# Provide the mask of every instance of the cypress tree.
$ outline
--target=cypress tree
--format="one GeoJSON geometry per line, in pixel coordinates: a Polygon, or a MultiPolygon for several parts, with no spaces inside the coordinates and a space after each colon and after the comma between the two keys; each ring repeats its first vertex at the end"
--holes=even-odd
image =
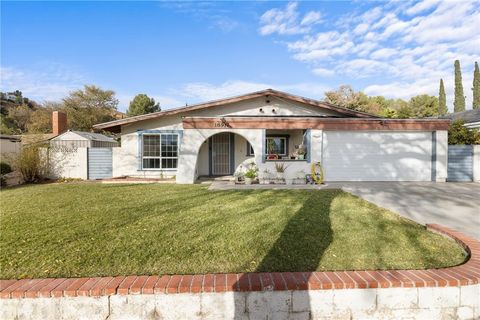
{"type": "Polygon", "coordinates": [[[458,112],[465,111],[465,98],[463,89],[461,72],[459,60],[455,60],[454,64],[455,70],[455,87],[454,108],[454,112],[458,112]]]}
{"type": "Polygon", "coordinates": [[[439,96],[439,109],[438,111],[439,115],[445,115],[448,111],[448,109],[446,103],[446,95],[444,86],[443,79],[440,79],[439,96]]]}
{"type": "Polygon", "coordinates": [[[475,62],[474,76],[473,81],[473,86],[472,91],[473,89],[473,95],[472,106],[475,110],[476,109],[480,108],[480,74],[479,67],[477,62],[475,62]]]}

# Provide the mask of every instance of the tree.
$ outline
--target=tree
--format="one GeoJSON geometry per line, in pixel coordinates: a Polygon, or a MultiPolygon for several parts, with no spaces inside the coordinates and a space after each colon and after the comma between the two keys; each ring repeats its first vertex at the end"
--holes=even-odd
{"type": "Polygon", "coordinates": [[[464,126],[465,122],[461,118],[452,122],[448,130],[448,145],[463,145],[480,144],[480,132],[476,129],[469,129],[464,126]]]}
{"type": "Polygon", "coordinates": [[[86,131],[90,131],[93,125],[99,123],[114,120],[116,111],[118,105],[118,101],[115,97],[115,92],[110,90],[105,90],[93,85],[85,85],[83,90],[77,90],[70,93],[67,97],[63,99],[63,109],[67,114],[69,128],[86,131]]]}
{"type": "Polygon", "coordinates": [[[465,111],[465,98],[463,88],[461,71],[460,64],[459,60],[455,60],[454,64],[455,70],[455,89],[454,108],[454,112],[458,112],[465,111]]]}
{"type": "Polygon", "coordinates": [[[33,112],[28,106],[24,105],[18,105],[20,106],[11,107],[8,111],[7,116],[10,121],[13,130],[18,133],[22,133],[26,131],[27,124],[30,119],[32,112],[33,112]]]}
{"type": "Polygon", "coordinates": [[[408,104],[411,110],[411,117],[418,118],[430,117],[434,116],[438,116],[438,105],[439,105],[437,97],[424,94],[423,95],[419,95],[411,98],[408,104]]]}
{"type": "Polygon", "coordinates": [[[403,104],[398,110],[397,115],[397,117],[401,119],[414,118],[414,111],[411,106],[407,103],[403,104]]]}
{"type": "Polygon", "coordinates": [[[0,114],[0,134],[8,134],[6,135],[14,134],[13,124],[12,124],[10,119],[6,116],[2,114],[0,114]]]}
{"type": "Polygon", "coordinates": [[[479,67],[477,62],[475,62],[474,76],[473,81],[473,86],[472,91],[473,89],[473,94],[472,105],[473,109],[477,109],[480,108],[480,72],[479,67]]]}
{"type": "Polygon", "coordinates": [[[29,120],[27,124],[27,129],[28,133],[50,133],[52,130],[52,112],[56,110],[60,110],[62,108],[62,104],[57,102],[45,102],[42,106],[38,107],[33,111],[29,120]]]}
{"type": "Polygon", "coordinates": [[[341,85],[337,90],[325,92],[325,101],[334,105],[342,107],[356,110],[358,107],[358,93],[355,92],[351,86],[347,85],[341,85]]]}
{"type": "Polygon", "coordinates": [[[443,79],[440,79],[439,96],[438,100],[439,104],[438,111],[439,115],[444,115],[449,112],[446,104],[446,96],[443,79]]]}
{"type": "Polygon", "coordinates": [[[137,94],[131,102],[130,101],[129,107],[127,111],[127,115],[129,116],[133,116],[151,113],[160,111],[160,107],[158,103],[157,104],[153,98],[149,98],[146,94],[137,94]]]}
{"type": "Polygon", "coordinates": [[[413,113],[408,106],[407,102],[401,99],[388,99],[382,96],[369,96],[362,92],[355,92],[350,85],[342,85],[337,90],[325,92],[326,101],[335,105],[358,111],[375,114],[387,118],[395,118],[399,117],[404,118],[412,117],[413,113]]]}

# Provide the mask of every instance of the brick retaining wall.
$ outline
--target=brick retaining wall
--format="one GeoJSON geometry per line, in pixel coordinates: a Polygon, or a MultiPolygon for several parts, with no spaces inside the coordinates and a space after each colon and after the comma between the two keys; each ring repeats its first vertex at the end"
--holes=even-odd
{"type": "Polygon", "coordinates": [[[480,316],[480,242],[459,232],[436,225],[427,225],[428,229],[453,238],[469,253],[469,260],[462,265],[440,269],[413,270],[309,272],[294,272],[227,274],[101,277],[87,278],[0,280],[0,315],[2,319],[27,318],[77,318],[101,315],[99,318],[178,318],[264,318],[268,313],[276,318],[315,318],[320,317],[343,318],[396,318],[403,316],[426,318],[448,318],[473,319],[480,316]],[[79,307],[80,313],[72,312],[79,307]]]}

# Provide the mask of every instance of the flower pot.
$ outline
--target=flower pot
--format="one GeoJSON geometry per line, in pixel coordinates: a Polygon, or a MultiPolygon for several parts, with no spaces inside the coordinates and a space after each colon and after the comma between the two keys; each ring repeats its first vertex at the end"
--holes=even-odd
{"type": "Polygon", "coordinates": [[[247,185],[251,185],[253,180],[252,178],[245,177],[245,184],[247,185]]]}
{"type": "Polygon", "coordinates": [[[297,156],[298,158],[298,160],[304,160],[304,155],[302,154],[297,156]]]}

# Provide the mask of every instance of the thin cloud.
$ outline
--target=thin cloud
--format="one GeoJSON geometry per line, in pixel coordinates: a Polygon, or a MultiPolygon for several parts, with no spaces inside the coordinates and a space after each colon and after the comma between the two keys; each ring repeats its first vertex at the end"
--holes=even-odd
{"type": "MultiPolygon", "coordinates": [[[[366,11],[354,14],[348,13],[343,17],[339,18],[337,23],[324,23],[323,32],[315,32],[311,29],[298,32],[296,39],[286,41],[286,47],[291,54],[292,58],[311,66],[312,73],[321,76],[333,74],[354,80],[359,78],[365,85],[365,92],[377,95],[381,94],[392,97],[407,98],[419,93],[438,95],[438,80],[443,77],[447,87],[449,78],[453,78],[453,61],[457,59],[461,60],[464,77],[464,87],[469,101],[470,97],[470,74],[473,69],[473,63],[480,60],[479,50],[480,44],[480,1],[434,1],[426,0],[418,3],[396,2],[382,3],[366,11]]],[[[298,9],[295,3],[283,9],[272,9],[266,12],[269,21],[274,21],[268,32],[260,33],[265,34],[274,33],[287,34],[274,17],[282,17],[281,21],[298,21],[298,9]]],[[[453,98],[451,91],[447,90],[447,97],[450,102],[453,98]]],[[[302,27],[297,24],[290,24],[297,28],[302,27]]],[[[260,27],[264,26],[265,22],[261,20],[260,27]]]]}
{"type": "Polygon", "coordinates": [[[10,67],[0,67],[1,80],[0,87],[1,91],[9,91],[18,90],[22,91],[23,95],[32,99],[39,101],[51,101],[58,100],[64,97],[71,91],[82,87],[85,82],[85,76],[81,73],[69,67],[56,63],[47,63],[32,70],[26,70],[10,67]]]}
{"type": "Polygon", "coordinates": [[[298,3],[296,2],[289,2],[284,9],[273,8],[267,11],[261,16],[260,21],[261,25],[259,31],[261,35],[269,35],[275,33],[282,35],[290,35],[307,33],[311,30],[313,25],[317,24],[322,22],[322,14],[317,11],[309,11],[302,18],[300,13],[297,11],[298,3]]]}
{"type": "Polygon", "coordinates": [[[307,83],[277,84],[253,82],[238,80],[230,80],[217,85],[209,83],[189,83],[178,89],[171,89],[169,92],[177,97],[183,97],[189,103],[193,103],[219,99],[239,95],[270,88],[283,91],[286,91],[315,98],[322,98],[325,91],[330,90],[330,87],[321,83],[307,83]]]}

